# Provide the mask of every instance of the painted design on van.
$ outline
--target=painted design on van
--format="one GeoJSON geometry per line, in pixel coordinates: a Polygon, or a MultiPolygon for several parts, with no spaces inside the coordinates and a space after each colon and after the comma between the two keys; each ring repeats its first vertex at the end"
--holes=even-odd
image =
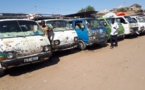
{"type": "Polygon", "coordinates": [[[0,53],[0,60],[5,60],[5,55],[2,53],[0,53]]]}
{"type": "Polygon", "coordinates": [[[42,39],[44,38],[36,39],[34,39],[39,37],[37,37],[33,38],[26,38],[28,39],[24,38],[17,38],[9,40],[7,39],[6,41],[6,39],[1,41],[0,44],[0,51],[3,52],[8,51],[12,51],[16,52],[16,56],[19,57],[23,56],[28,55],[39,53],[42,51],[42,46],[48,45],[46,44],[48,43],[44,40],[42,39]]]}

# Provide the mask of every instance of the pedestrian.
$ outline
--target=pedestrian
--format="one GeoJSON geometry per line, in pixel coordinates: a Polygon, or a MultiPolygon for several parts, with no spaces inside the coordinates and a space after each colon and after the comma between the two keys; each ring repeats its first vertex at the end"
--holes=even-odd
{"type": "Polygon", "coordinates": [[[45,34],[48,38],[51,44],[51,41],[52,43],[51,37],[53,34],[53,29],[46,25],[44,20],[42,20],[40,24],[42,29],[44,30],[45,34]]]}
{"type": "Polygon", "coordinates": [[[117,38],[118,33],[118,29],[119,27],[117,23],[116,23],[114,18],[112,18],[111,21],[111,28],[110,39],[111,47],[110,45],[111,50],[113,47],[117,47],[118,45],[118,36],[117,38]]]}

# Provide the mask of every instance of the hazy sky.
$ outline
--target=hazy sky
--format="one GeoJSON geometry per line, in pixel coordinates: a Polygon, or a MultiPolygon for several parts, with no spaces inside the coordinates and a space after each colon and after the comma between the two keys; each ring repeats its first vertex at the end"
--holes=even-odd
{"type": "Polygon", "coordinates": [[[52,14],[62,14],[62,15],[75,13],[81,9],[82,8],[84,8],[89,5],[93,6],[96,10],[97,11],[101,11],[105,9],[109,9],[108,10],[122,6],[130,6],[135,3],[141,5],[143,10],[144,8],[145,10],[145,0],[0,0],[0,13],[35,13],[52,14]]]}

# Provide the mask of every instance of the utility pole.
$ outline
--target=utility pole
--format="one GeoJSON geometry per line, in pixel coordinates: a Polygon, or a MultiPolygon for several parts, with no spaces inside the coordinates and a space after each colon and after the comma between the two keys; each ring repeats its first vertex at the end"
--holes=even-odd
{"type": "Polygon", "coordinates": [[[37,13],[37,6],[35,4],[35,13],[37,13]]]}

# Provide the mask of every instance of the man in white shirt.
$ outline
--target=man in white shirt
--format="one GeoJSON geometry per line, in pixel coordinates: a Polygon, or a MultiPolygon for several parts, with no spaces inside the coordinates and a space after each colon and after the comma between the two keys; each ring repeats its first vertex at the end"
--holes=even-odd
{"type": "Polygon", "coordinates": [[[118,38],[117,37],[118,33],[118,29],[119,27],[117,23],[116,23],[114,18],[112,18],[111,21],[112,21],[111,25],[111,29],[110,38],[111,48],[115,47],[113,46],[117,47],[118,45],[118,38]],[[115,43],[115,44],[114,45],[114,43],[115,43]]]}

